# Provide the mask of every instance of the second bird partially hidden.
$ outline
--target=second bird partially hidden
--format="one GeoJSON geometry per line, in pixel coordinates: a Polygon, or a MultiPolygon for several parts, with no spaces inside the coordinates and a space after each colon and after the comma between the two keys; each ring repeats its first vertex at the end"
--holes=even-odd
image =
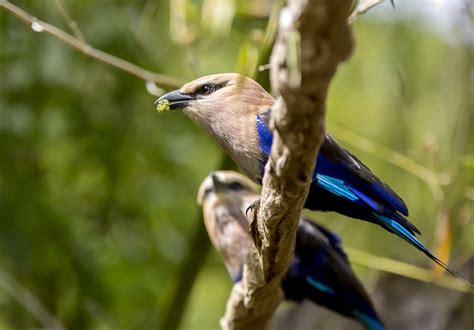
{"type": "MultiPolygon", "coordinates": [[[[301,218],[297,230],[295,252],[287,273],[282,283],[282,288],[286,299],[299,302],[306,299],[343,315],[357,320],[370,330],[383,330],[383,326],[366,291],[353,272],[341,244],[339,237],[325,228],[305,218],[301,218]]],[[[236,172],[220,171],[211,173],[202,183],[198,195],[198,203],[203,206],[204,222],[210,238],[213,244],[222,256],[225,264],[234,282],[241,281],[244,266],[251,246],[251,238],[248,232],[248,221],[244,210],[259,196],[256,191],[254,185],[246,178],[236,172]]]]}

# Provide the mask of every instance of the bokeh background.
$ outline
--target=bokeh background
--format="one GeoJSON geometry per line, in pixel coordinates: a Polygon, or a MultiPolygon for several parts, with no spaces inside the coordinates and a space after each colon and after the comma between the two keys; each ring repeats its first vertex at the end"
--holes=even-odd
{"type": "MultiPolygon", "coordinates": [[[[153,111],[155,86],[80,53],[47,34],[36,32],[0,7],[0,329],[23,329],[59,325],[73,329],[216,329],[232,284],[218,255],[209,247],[196,203],[197,187],[208,173],[226,163],[218,146],[179,112],[159,115],[153,111]]],[[[328,102],[328,130],[398,192],[410,206],[410,219],[423,232],[422,241],[451,264],[469,275],[469,261],[474,251],[474,130],[472,27],[472,4],[465,0],[399,1],[394,10],[387,1],[358,19],[353,26],[358,45],[350,61],[341,66],[332,85],[328,102]]],[[[187,81],[205,74],[236,71],[255,77],[268,87],[268,72],[258,73],[257,65],[267,63],[274,19],[269,19],[276,3],[268,0],[143,0],[137,1],[21,0],[11,1],[39,18],[70,32],[63,9],[76,21],[87,43],[145,68],[187,81]]],[[[309,214],[340,234],[346,246],[376,256],[371,267],[362,255],[353,267],[374,297],[388,325],[417,329],[473,329],[472,294],[441,287],[433,283],[441,274],[436,268],[426,282],[380,272],[376,257],[386,257],[432,270],[434,264],[407,244],[372,225],[331,214],[309,214]]],[[[312,324],[322,329],[355,329],[357,325],[336,315],[318,310],[302,318],[301,324],[312,324]]]]}

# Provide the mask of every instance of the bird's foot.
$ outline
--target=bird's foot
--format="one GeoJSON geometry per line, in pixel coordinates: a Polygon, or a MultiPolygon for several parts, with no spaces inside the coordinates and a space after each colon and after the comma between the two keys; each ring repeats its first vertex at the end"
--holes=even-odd
{"type": "Polygon", "coordinates": [[[254,215],[257,213],[260,206],[260,199],[258,199],[252,203],[246,210],[246,216],[248,217],[249,210],[250,212],[251,210],[254,215]]]}
{"type": "Polygon", "coordinates": [[[261,235],[259,235],[259,232],[257,222],[257,218],[258,210],[260,206],[260,199],[259,199],[255,201],[246,209],[246,215],[249,221],[249,226],[248,230],[250,235],[252,238],[255,245],[260,252],[262,244],[261,239],[261,235]],[[249,211],[251,211],[251,214],[249,218],[249,215],[249,211]]]}

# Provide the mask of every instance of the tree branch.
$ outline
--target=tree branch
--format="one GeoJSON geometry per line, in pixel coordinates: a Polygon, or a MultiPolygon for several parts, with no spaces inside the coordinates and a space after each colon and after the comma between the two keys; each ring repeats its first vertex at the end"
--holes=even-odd
{"type": "Polygon", "coordinates": [[[32,30],[39,33],[44,32],[51,35],[75,49],[88,56],[140,78],[147,82],[147,89],[150,90],[149,84],[152,83],[168,87],[175,88],[182,86],[183,81],[169,76],[152,72],[115,56],[95,48],[83,41],[48,23],[42,21],[33,16],[17,6],[5,0],[0,0],[0,6],[26,23],[29,24],[32,30]]]}
{"type": "Polygon", "coordinates": [[[75,37],[84,42],[86,42],[84,35],[79,27],[77,23],[71,16],[65,7],[62,1],[63,0],[55,0],[55,4],[58,10],[66,23],[73,33],[75,37]]]}
{"type": "Polygon", "coordinates": [[[271,126],[273,133],[273,143],[270,158],[266,165],[260,206],[250,226],[250,230],[254,243],[245,266],[243,278],[233,289],[221,325],[223,329],[270,329],[273,315],[282,298],[281,282],[293,255],[296,230],[300,214],[307,195],[317,153],[324,137],[325,102],[329,83],[339,63],[348,57],[352,48],[352,39],[347,19],[351,6],[352,0],[289,0],[287,6],[280,12],[278,37],[273,50],[271,62],[272,88],[281,95],[272,112],[271,126]]]}

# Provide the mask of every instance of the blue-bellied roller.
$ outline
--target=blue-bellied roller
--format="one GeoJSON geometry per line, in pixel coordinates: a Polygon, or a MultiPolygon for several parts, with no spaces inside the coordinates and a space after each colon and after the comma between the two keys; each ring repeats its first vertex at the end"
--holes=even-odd
{"type": "MultiPolygon", "coordinates": [[[[262,86],[252,79],[235,73],[225,73],[201,77],[184,85],[179,89],[161,96],[156,103],[166,101],[171,110],[181,110],[199,124],[209,135],[213,137],[252,181],[260,184],[264,171],[264,167],[269,156],[272,143],[272,135],[269,125],[270,116],[275,100],[262,86]]],[[[365,165],[349,151],[340,146],[330,134],[326,134],[318,154],[309,193],[305,203],[306,209],[324,211],[334,211],[346,216],[371,222],[402,238],[451,273],[462,278],[472,284],[472,282],[444,263],[426,248],[416,236],[420,231],[406,219],[408,209],[405,203],[388,185],[383,182],[365,165]]]]}

